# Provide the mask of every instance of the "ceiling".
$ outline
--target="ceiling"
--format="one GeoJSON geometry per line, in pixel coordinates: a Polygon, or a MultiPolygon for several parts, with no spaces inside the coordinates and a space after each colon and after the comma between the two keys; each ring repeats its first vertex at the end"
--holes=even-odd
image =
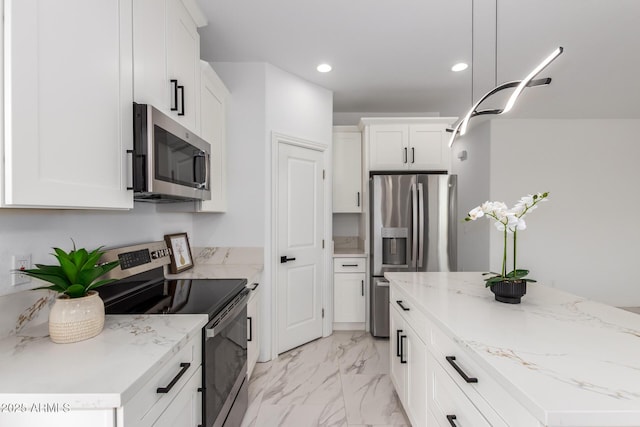
{"type": "Polygon", "coordinates": [[[510,115],[515,117],[610,118],[640,118],[639,94],[640,42],[640,0],[268,0],[198,0],[210,24],[200,29],[202,58],[212,62],[267,62],[334,92],[334,112],[407,113],[438,113],[443,116],[462,116],[471,105],[472,79],[475,100],[497,83],[521,79],[559,45],[566,51],[538,77],[553,77],[550,87],[527,89],[510,115]],[[449,68],[458,61],[468,62],[472,67],[461,73],[452,73],[449,68]],[[321,62],[329,62],[334,70],[323,75],[314,68],[321,62]]]}

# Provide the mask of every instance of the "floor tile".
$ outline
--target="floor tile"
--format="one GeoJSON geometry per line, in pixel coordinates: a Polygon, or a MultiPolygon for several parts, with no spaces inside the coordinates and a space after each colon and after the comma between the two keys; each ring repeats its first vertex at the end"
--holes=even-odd
{"type": "Polygon", "coordinates": [[[409,423],[404,414],[390,379],[385,373],[375,375],[342,375],[342,381],[348,422],[352,424],[377,424],[408,425],[409,423]]]}
{"type": "Polygon", "coordinates": [[[389,367],[389,341],[372,337],[367,331],[336,331],[331,336],[316,340],[282,354],[271,362],[256,364],[249,386],[249,406],[241,427],[389,427],[410,426],[398,400],[388,375],[389,367]]]}

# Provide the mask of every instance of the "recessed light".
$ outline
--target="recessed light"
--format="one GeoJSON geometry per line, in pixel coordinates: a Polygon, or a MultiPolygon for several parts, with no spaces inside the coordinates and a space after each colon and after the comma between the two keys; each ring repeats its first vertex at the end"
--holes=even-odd
{"type": "Polygon", "coordinates": [[[465,70],[468,68],[468,64],[466,63],[461,62],[456,64],[451,67],[451,71],[458,72],[465,70]]]}
{"type": "Polygon", "coordinates": [[[317,71],[321,72],[322,73],[326,73],[332,70],[332,67],[328,64],[324,63],[317,66],[317,71]]]}

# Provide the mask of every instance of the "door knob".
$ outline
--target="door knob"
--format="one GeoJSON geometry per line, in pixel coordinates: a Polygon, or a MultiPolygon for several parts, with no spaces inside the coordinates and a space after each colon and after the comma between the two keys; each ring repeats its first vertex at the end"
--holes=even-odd
{"type": "Polygon", "coordinates": [[[289,261],[295,261],[296,259],[295,257],[291,258],[289,258],[286,256],[281,256],[280,261],[281,263],[285,263],[289,261]]]}

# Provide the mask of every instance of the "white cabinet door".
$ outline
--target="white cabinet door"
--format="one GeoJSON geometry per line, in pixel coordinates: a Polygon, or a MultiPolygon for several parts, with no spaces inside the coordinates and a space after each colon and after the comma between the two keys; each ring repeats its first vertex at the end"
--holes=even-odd
{"type": "Polygon", "coordinates": [[[390,327],[389,331],[390,335],[390,376],[399,398],[406,410],[406,375],[405,360],[403,350],[401,346],[406,338],[400,338],[405,335],[404,320],[392,304],[389,311],[390,317],[390,327]]]}
{"type": "Polygon", "coordinates": [[[153,425],[153,427],[194,427],[202,424],[202,398],[201,393],[197,390],[201,387],[202,381],[202,369],[200,366],[198,369],[175,397],[153,425]]]}
{"type": "Polygon", "coordinates": [[[201,61],[201,83],[200,106],[200,136],[211,145],[211,161],[210,170],[211,200],[201,202],[198,212],[225,212],[227,208],[226,187],[226,111],[229,92],[215,72],[207,62],[201,61]]]}
{"type": "Polygon", "coordinates": [[[444,126],[424,125],[409,125],[409,169],[421,171],[430,170],[448,170],[448,166],[449,152],[444,134],[445,131],[444,126]]]}
{"type": "Polygon", "coordinates": [[[133,192],[126,189],[131,172],[126,150],[132,149],[132,49],[131,0],[110,1],[62,0],[54,2],[41,0],[4,0],[4,167],[3,176],[4,196],[2,202],[4,206],[88,208],[110,208],[127,209],[133,207],[133,192]]]}
{"type": "Polygon", "coordinates": [[[336,273],[334,276],[334,322],[338,323],[342,322],[359,323],[365,322],[365,282],[366,278],[364,273],[336,273]]]}
{"type": "Polygon", "coordinates": [[[259,290],[257,287],[252,293],[247,308],[248,331],[247,342],[248,376],[250,378],[258,358],[260,349],[260,297],[259,290]]]}
{"type": "MultiPolygon", "coordinates": [[[[174,117],[186,127],[194,131],[198,131],[197,117],[200,106],[200,76],[201,72],[200,59],[200,40],[196,25],[181,0],[168,0],[167,31],[167,68],[169,81],[177,79],[177,100],[175,92],[169,94],[177,111],[174,117]]],[[[170,92],[174,89],[170,83],[170,92]]]]}
{"type": "Polygon", "coordinates": [[[362,137],[360,132],[348,131],[334,131],[333,136],[333,213],[362,213],[362,137]]]}
{"type": "Polygon", "coordinates": [[[400,170],[407,169],[409,158],[408,145],[409,147],[409,129],[407,124],[388,124],[386,125],[371,125],[369,129],[369,168],[371,171],[394,170],[400,170]]]}
{"type": "Polygon", "coordinates": [[[134,85],[134,102],[150,104],[176,120],[192,131],[199,133],[200,81],[199,36],[197,32],[197,25],[181,0],[136,0],[133,5],[134,85]]]}

